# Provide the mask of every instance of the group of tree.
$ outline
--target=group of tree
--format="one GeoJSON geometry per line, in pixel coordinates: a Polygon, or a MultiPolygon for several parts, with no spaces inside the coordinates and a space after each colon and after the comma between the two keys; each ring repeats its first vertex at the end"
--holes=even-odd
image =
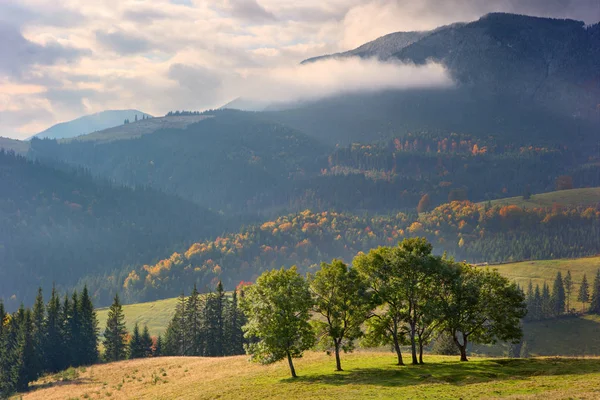
{"type": "Polygon", "coordinates": [[[335,353],[337,370],[341,370],[340,351],[351,351],[356,340],[363,337],[365,345],[390,344],[395,351],[398,365],[404,364],[400,345],[410,344],[412,364],[423,364],[423,347],[441,332],[449,335],[461,355],[461,361],[467,361],[467,348],[470,343],[494,343],[498,341],[518,341],[522,335],[520,321],[527,313],[523,291],[493,270],[478,268],[446,258],[432,255],[432,246],[423,238],[404,239],[397,247],[381,247],[358,255],[350,268],[338,259],[329,264],[323,263],[320,270],[306,279],[295,268],[265,271],[248,290],[241,305],[248,319],[244,329],[246,338],[254,339],[245,346],[254,361],[267,364],[287,358],[292,376],[296,376],[292,360],[317,343],[322,347],[335,353]],[[311,313],[317,315],[311,322],[311,313]]]}
{"type": "Polygon", "coordinates": [[[56,290],[53,290],[49,302],[45,303],[40,288],[32,309],[21,306],[18,311],[8,314],[0,300],[0,397],[6,396],[17,390],[22,391],[27,389],[30,382],[34,381],[44,373],[54,373],[70,366],[74,367],[96,363],[98,359],[98,325],[94,308],[86,286],[81,293],[74,292],[71,296],[65,295],[62,302],[56,290]]]}
{"type": "Polygon", "coordinates": [[[180,111],[178,110],[176,111],[170,111],[165,115],[168,116],[184,116],[199,115],[202,113],[199,111],[188,111],[184,110],[180,111]]]}
{"type": "Polygon", "coordinates": [[[235,290],[229,295],[224,291],[222,283],[218,282],[216,291],[205,295],[200,295],[195,286],[188,298],[182,293],[179,298],[174,315],[167,328],[163,339],[159,336],[158,340],[161,344],[161,354],[171,356],[227,356],[244,354],[244,347],[245,340],[243,336],[242,327],[245,323],[245,317],[238,304],[238,298],[244,298],[243,286],[235,290]]]}
{"type": "Polygon", "coordinates": [[[588,312],[594,314],[600,314],[600,270],[598,270],[592,284],[590,294],[590,286],[586,274],[584,274],[578,288],[577,292],[575,292],[575,283],[569,270],[563,279],[562,272],[558,272],[551,288],[545,281],[541,288],[537,283],[534,288],[531,280],[527,288],[526,295],[527,312],[526,321],[535,321],[561,317],[562,316],[576,313],[576,309],[571,302],[573,296],[576,296],[577,301],[581,303],[581,312],[588,312]],[[590,303],[589,308],[585,309],[588,303],[590,303]]]}

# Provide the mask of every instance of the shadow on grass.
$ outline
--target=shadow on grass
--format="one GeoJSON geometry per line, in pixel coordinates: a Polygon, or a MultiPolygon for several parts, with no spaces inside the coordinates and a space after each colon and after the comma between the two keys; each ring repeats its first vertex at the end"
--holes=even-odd
{"type": "Polygon", "coordinates": [[[28,391],[29,392],[52,387],[67,385],[79,385],[86,384],[95,382],[89,378],[78,378],[80,377],[72,379],[64,380],[58,380],[52,381],[36,384],[30,384],[28,391]]]}
{"type": "Polygon", "coordinates": [[[546,359],[499,359],[477,360],[466,362],[444,362],[421,365],[395,366],[383,366],[379,368],[355,368],[340,372],[334,372],[327,374],[313,374],[301,375],[297,378],[281,379],[282,383],[293,383],[297,382],[333,385],[344,385],[349,384],[383,386],[409,386],[440,383],[458,385],[466,385],[486,382],[528,378],[534,376],[581,375],[600,371],[600,359],[582,359],[548,358],[546,359]]]}

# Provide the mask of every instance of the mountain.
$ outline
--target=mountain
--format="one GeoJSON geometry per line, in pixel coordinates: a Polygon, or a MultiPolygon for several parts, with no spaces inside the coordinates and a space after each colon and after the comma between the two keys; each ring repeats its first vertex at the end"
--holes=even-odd
{"type": "Polygon", "coordinates": [[[27,141],[23,141],[4,137],[0,137],[0,149],[4,149],[6,151],[13,151],[18,154],[26,154],[29,149],[29,144],[27,141]]]}
{"type": "MultiPolygon", "coordinates": [[[[146,188],[133,189],[117,186],[106,181],[93,179],[86,171],[71,169],[62,165],[49,166],[0,150],[0,299],[11,309],[18,307],[19,303],[34,298],[37,286],[42,286],[47,294],[54,283],[63,288],[73,288],[82,278],[93,276],[100,280],[111,271],[119,270],[129,265],[138,265],[180,248],[200,236],[209,238],[229,226],[222,218],[188,201],[146,188]]],[[[105,304],[110,298],[98,298],[99,304],[105,304]]],[[[115,285],[113,292],[120,289],[115,285]]]]}
{"type": "Polygon", "coordinates": [[[57,124],[31,137],[57,139],[70,138],[91,133],[97,131],[122,125],[126,119],[132,122],[143,117],[152,118],[150,114],[144,113],[138,110],[131,109],[129,110],[109,110],[85,116],[69,121],[57,124]]]}
{"type": "Polygon", "coordinates": [[[297,181],[319,173],[321,167],[326,165],[326,158],[329,148],[303,133],[264,118],[260,114],[229,110],[217,110],[194,117],[201,119],[181,129],[169,127],[126,140],[114,141],[87,140],[88,137],[102,138],[109,130],[96,133],[66,142],[47,140],[32,140],[31,156],[42,159],[53,159],[85,167],[95,174],[128,186],[149,186],[165,192],[175,194],[209,208],[230,214],[257,213],[270,209],[274,210],[289,206],[289,192],[294,188],[297,181]]]}

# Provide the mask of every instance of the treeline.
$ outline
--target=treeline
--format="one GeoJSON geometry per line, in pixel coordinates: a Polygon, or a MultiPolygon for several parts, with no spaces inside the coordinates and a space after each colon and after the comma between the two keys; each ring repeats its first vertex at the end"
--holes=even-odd
{"type": "Polygon", "coordinates": [[[259,225],[248,226],[236,234],[227,234],[212,240],[195,243],[182,253],[178,252],[154,264],[145,265],[129,271],[119,283],[123,285],[124,293],[130,301],[177,296],[181,286],[177,282],[195,282],[199,287],[214,286],[219,280],[232,289],[239,280],[254,281],[263,271],[283,265],[296,265],[303,273],[323,259],[338,258],[348,261],[359,252],[378,246],[397,242],[405,237],[425,236],[441,251],[447,251],[450,256],[471,262],[502,262],[520,260],[576,257],[597,254],[600,250],[600,211],[593,207],[582,208],[526,209],[515,206],[489,206],[457,201],[437,207],[427,213],[401,213],[385,216],[359,216],[347,213],[306,211],[277,218],[259,225]]]}
{"type": "Polygon", "coordinates": [[[165,115],[168,116],[184,116],[199,115],[202,113],[199,111],[188,111],[184,110],[180,111],[178,110],[176,111],[170,111],[165,115]]]}
{"type": "Polygon", "coordinates": [[[529,283],[526,293],[527,314],[526,321],[533,321],[556,318],[569,314],[573,314],[578,313],[571,302],[573,295],[577,295],[576,300],[581,303],[581,313],[600,314],[600,270],[598,270],[590,288],[586,274],[584,274],[582,280],[576,293],[574,291],[576,287],[569,270],[563,279],[562,272],[558,272],[551,288],[545,281],[541,288],[537,284],[534,289],[532,282],[529,283]],[[589,302],[589,307],[586,307],[589,302]]]}
{"type": "Polygon", "coordinates": [[[26,390],[30,381],[34,381],[44,373],[54,373],[72,366],[89,365],[98,361],[98,325],[94,308],[86,286],[80,294],[75,292],[61,301],[56,290],[53,289],[49,302],[45,303],[40,288],[32,309],[21,307],[15,313],[7,314],[0,299],[0,397],[7,396],[13,392],[26,390]]]}
{"type": "MultiPolygon", "coordinates": [[[[101,281],[106,281],[106,276],[129,265],[137,265],[143,260],[151,260],[185,246],[198,237],[208,238],[217,230],[226,229],[228,223],[215,214],[191,202],[147,188],[125,188],[104,180],[94,179],[86,170],[63,167],[52,167],[0,150],[0,261],[0,297],[10,311],[16,310],[21,302],[28,302],[35,298],[35,290],[40,284],[45,292],[50,292],[52,282],[57,282],[61,290],[84,286],[80,280],[94,276],[101,281]]],[[[115,289],[103,295],[92,289],[97,305],[109,305],[115,289]]],[[[90,279],[90,289],[94,286],[90,279]]]]}
{"type": "Polygon", "coordinates": [[[382,247],[357,255],[351,267],[336,259],[330,264],[323,263],[319,271],[305,279],[295,268],[265,271],[247,291],[242,305],[248,321],[244,328],[246,339],[255,339],[245,346],[254,361],[266,364],[287,359],[292,377],[296,376],[293,359],[318,343],[320,347],[335,352],[337,370],[341,370],[340,351],[352,351],[356,339],[363,338],[364,346],[390,344],[396,353],[398,365],[404,365],[401,344],[410,343],[412,364],[422,364],[424,346],[442,333],[451,337],[455,347],[460,351],[461,361],[467,361],[467,348],[470,343],[495,343],[499,341],[518,342],[522,335],[520,320],[527,314],[523,291],[493,270],[481,269],[443,257],[432,255],[432,246],[423,238],[404,239],[397,247],[382,247]]]}

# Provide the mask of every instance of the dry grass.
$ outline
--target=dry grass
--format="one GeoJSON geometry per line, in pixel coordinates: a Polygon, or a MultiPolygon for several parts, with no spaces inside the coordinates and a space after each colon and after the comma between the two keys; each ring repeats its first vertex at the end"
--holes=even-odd
{"type": "Polygon", "coordinates": [[[262,366],[249,363],[246,356],[218,358],[171,357],[136,360],[95,366],[79,371],[78,376],[70,381],[58,381],[54,376],[43,379],[34,385],[33,391],[24,395],[24,399],[190,399],[239,398],[248,399],[283,398],[287,399],[342,398],[468,399],[483,398],[542,399],[550,400],[567,398],[594,399],[600,398],[600,359],[594,358],[579,359],[553,358],[518,360],[474,358],[469,363],[459,363],[455,357],[429,356],[424,366],[396,367],[393,362],[394,357],[391,353],[361,352],[342,356],[345,372],[334,372],[334,360],[322,353],[309,352],[304,358],[296,361],[299,379],[290,379],[286,363],[282,362],[269,366],[262,366]]]}

